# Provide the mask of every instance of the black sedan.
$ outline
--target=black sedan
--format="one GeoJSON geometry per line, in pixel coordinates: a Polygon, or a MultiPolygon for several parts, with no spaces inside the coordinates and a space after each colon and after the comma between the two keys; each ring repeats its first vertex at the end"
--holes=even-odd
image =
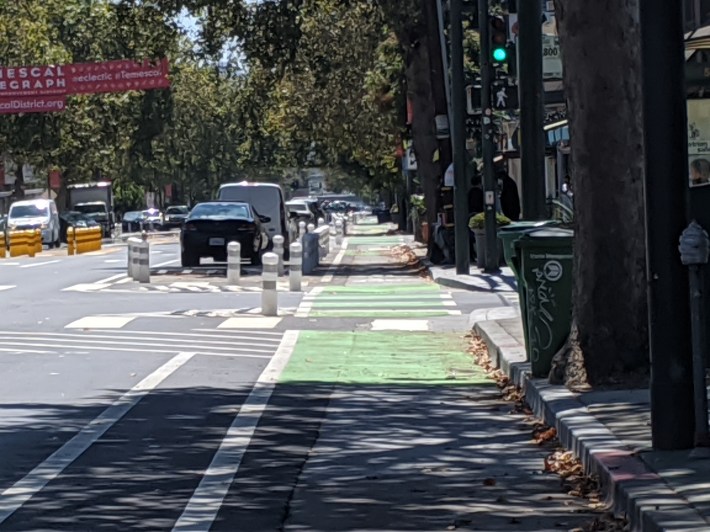
{"type": "Polygon", "coordinates": [[[181,227],[190,212],[187,206],[182,205],[180,206],[171,206],[167,208],[164,213],[162,228],[165,229],[181,227]]]}
{"type": "Polygon", "coordinates": [[[60,240],[63,244],[67,242],[67,230],[69,227],[76,228],[89,228],[100,227],[100,224],[95,219],[77,211],[69,211],[64,213],[60,214],[59,218],[60,226],[60,240]]]}
{"type": "Polygon", "coordinates": [[[210,257],[217,261],[225,261],[227,256],[227,244],[233,241],[240,242],[242,258],[246,258],[256,265],[261,264],[261,256],[268,244],[268,234],[262,224],[270,222],[270,218],[258,215],[251,205],[243,202],[214,201],[197,204],[188,215],[181,232],[181,258],[183,267],[198,266],[202,257],[210,257]]]}

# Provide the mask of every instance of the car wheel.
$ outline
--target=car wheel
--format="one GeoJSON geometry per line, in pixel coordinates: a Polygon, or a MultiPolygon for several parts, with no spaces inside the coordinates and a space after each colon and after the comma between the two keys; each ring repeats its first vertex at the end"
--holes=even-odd
{"type": "Polygon", "coordinates": [[[199,261],[200,263],[199,257],[192,253],[184,250],[181,254],[181,263],[183,267],[194,267],[199,266],[199,261]]]}

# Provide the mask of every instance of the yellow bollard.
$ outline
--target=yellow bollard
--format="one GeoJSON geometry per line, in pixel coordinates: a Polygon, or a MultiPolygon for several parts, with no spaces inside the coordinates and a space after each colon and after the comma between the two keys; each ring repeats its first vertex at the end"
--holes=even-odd
{"type": "Polygon", "coordinates": [[[31,230],[27,230],[25,233],[25,238],[26,254],[31,258],[35,257],[36,251],[35,235],[36,235],[35,231],[31,230]]]}
{"type": "Polygon", "coordinates": [[[6,258],[6,238],[4,230],[0,235],[0,258],[6,258]]]}
{"type": "Polygon", "coordinates": [[[75,229],[72,227],[67,227],[67,248],[69,256],[75,255],[76,248],[75,245],[75,229]]]}
{"type": "Polygon", "coordinates": [[[10,257],[16,257],[28,254],[26,238],[26,235],[24,231],[12,231],[8,234],[9,239],[10,257]]]}
{"type": "Polygon", "coordinates": [[[41,253],[43,250],[42,233],[40,229],[36,229],[35,232],[34,237],[35,253],[41,253]]]}

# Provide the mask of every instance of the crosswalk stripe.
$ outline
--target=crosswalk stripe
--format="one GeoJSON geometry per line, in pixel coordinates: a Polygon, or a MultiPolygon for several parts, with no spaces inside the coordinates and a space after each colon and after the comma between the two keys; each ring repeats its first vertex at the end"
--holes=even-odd
{"type": "Polygon", "coordinates": [[[29,341],[25,339],[18,339],[4,338],[1,343],[5,346],[51,348],[55,351],[70,349],[77,349],[101,351],[165,353],[175,353],[181,348],[191,348],[200,354],[217,354],[225,356],[237,356],[255,358],[268,358],[274,349],[257,349],[253,347],[242,347],[223,348],[215,346],[207,346],[207,350],[201,345],[182,345],[135,343],[125,343],[89,341],[82,341],[78,340],[61,342],[54,339],[51,343],[44,343],[40,341],[29,341]]]}
{"type": "Polygon", "coordinates": [[[119,329],[123,327],[133,320],[135,317],[115,316],[88,316],[70,323],[64,327],[68,329],[119,329]]]}

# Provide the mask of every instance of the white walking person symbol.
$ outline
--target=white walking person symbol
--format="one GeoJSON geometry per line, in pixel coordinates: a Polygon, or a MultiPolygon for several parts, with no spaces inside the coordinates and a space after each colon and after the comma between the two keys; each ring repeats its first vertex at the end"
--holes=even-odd
{"type": "Polygon", "coordinates": [[[507,103],[506,101],[507,99],[507,94],[505,88],[506,87],[501,87],[499,91],[496,94],[497,98],[496,107],[499,108],[505,108],[507,103]]]}

